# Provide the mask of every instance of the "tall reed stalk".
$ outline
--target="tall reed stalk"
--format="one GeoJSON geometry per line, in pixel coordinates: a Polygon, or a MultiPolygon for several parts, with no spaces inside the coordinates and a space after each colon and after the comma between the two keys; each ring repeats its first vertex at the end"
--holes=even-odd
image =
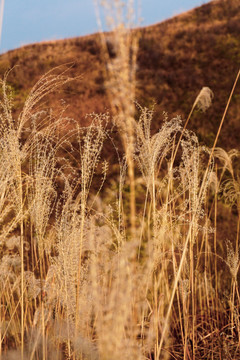
{"type": "MultiPolygon", "coordinates": [[[[130,187],[130,212],[131,234],[133,238],[136,234],[136,205],[135,182],[135,167],[134,162],[135,140],[135,121],[134,117],[135,111],[136,70],[136,66],[138,46],[138,33],[131,28],[134,26],[134,1],[130,0],[125,4],[123,1],[119,0],[113,2],[106,0],[99,2],[105,12],[106,24],[111,32],[107,36],[102,30],[100,34],[102,42],[103,58],[106,65],[106,77],[105,84],[112,108],[113,120],[119,131],[125,153],[128,169],[127,168],[130,187]],[[109,52],[110,47],[114,53],[113,57],[109,52]]],[[[96,5],[98,12],[98,22],[101,30],[102,29],[101,18],[99,14],[99,5],[96,1],[96,5]]]]}

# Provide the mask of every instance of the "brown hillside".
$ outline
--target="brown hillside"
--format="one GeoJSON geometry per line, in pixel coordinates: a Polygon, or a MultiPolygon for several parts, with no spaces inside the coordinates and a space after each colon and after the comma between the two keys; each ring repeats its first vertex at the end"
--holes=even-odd
{"type": "MultiPolygon", "coordinates": [[[[140,104],[148,106],[156,102],[156,118],[155,125],[157,129],[162,118],[162,111],[168,112],[170,117],[178,113],[185,119],[198,93],[203,86],[209,86],[215,94],[213,105],[205,114],[195,112],[189,126],[194,129],[207,145],[211,146],[238,70],[240,66],[240,0],[220,0],[211,2],[186,13],[156,25],[140,29],[140,45],[138,58],[137,81],[137,99],[140,104]]],[[[62,98],[69,106],[65,114],[74,118],[84,124],[85,113],[106,111],[109,107],[104,86],[103,70],[104,66],[100,54],[100,37],[96,34],[90,36],[36,44],[23,47],[3,54],[0,58],[0,76],[8,69],[14,67],[9,76],[9,81],[15,93],[15,111],[18,112],[27,94],[36,81],[45,73],[57,65],[68,63],[73,63],[70,73],[75,76],[82,75],[81,79],[71,83],[61,91],[47,99],[47,105],[56,107],[60,104],[62,98]]],[[[233,147],[239,147],[240,129],[240,84],[238,84],[218,143],[228,150],[233,147]]]]}

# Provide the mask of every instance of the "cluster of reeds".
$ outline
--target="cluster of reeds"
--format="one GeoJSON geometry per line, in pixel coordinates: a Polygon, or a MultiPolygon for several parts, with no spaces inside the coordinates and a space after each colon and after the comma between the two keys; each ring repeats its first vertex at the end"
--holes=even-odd
{"type": "MultiPolygon", "coordinates": [[[[7,78],[2,80],[0,126],[0,316],[0,359],[50,360],[55,359],[95,360],[146,359],[195,359],[238,358],[240,343],[240,301],[238,287],[239,253],[240,189],[239,176],[233,166],[233,159],[239,155],[235,150],[229,153],[216,147],[218,132],[212,150],[200,145],[195,134],[187,130],[187,123],[196,106],[205,111],[211,104],[212,94],[210,89],[204,87],[197,97],[185,125],[179,117],[171,119],[165,114],[159,132],[152,134],[151,127],[154,111],[134,103],[134,94],[137,39],[135,33],[122,24],[110,35],[115,49],[114,59],[108,62],[106,85],[114,102],[112,116],[91,114],[92,124],[84,129],[72,122],[70,133],[62,135],[68,119],[56,119],[49,113],[38,109],[36,105],[48,93],[71,79],[58,69],[45,75],[32,90],[19,117],[15,120],[12,114],[11,90],[7,84],[7,78]],[[111,135],[106,125],[113,118],[123,142],[123,154],[119,164],[119,178],[111,180],[115,190],[104,186],[108,165],[103,157],[104,143],[111,135]],[[236,209],[238,220],[230,240],[220,243],[218,237],[219,211],[223,206],[223,198],[236,209]],[[140,114],[139,120],[133,113],[136,105],[140,114]]],[[[116,1],[118,11],[123,3],[116,1]]]]}

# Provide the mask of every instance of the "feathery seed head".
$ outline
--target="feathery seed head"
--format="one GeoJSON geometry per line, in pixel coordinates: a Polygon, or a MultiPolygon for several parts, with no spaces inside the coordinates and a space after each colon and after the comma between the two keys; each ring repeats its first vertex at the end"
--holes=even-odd
{"type": "Polygon", "coordinates": [[[196,106],[201,110],[204,112],[211,106],[212,100],[214,96],[213,92],[212,91],[209,87],[203,87],[201,90],[194,103],[194,107],[196,106]]]}
{"type": "Polygon", "coordinates": [[[240,263],[239,262],[239,255],[238,251],[234,251],[232,243],[231,243],[228,239],[226,243],[227,251],[227,257],[226,264],[227,264],[234,279],[236,279],[239,268],[240,263]]]}

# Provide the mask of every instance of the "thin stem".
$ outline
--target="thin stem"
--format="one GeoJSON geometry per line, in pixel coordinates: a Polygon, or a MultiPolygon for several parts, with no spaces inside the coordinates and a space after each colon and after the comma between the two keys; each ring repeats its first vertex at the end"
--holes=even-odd
{"type": "Polygon", "coordinates": [[[213,145],[211,153],[209,159],[208,163],[207,168],[209,167],[213,156],[214,151],[216,147],[217,142],[222,128],[222,126],[226,116],[230,103],[235,89],[240,75],[240,70],[239,70],[237,75],[233,86],[228,100],[227,104],[225,108],[225,110],[220,123],[217,134],[215,138],[214,145],[213,145]]]}

